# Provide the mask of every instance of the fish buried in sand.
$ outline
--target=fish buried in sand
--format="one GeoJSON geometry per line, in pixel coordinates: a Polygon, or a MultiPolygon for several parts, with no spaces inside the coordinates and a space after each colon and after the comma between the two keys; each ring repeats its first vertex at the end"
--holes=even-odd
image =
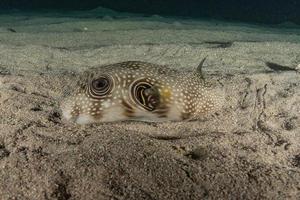
{"type": "Polygon", "coordinates": [[[63,101],[61,105],[63,116],[67,119],[77,123],[82,124],[128,120],[148,121],[155,122],[188,120],[197,119],[213,112],[220,108],[223,97],[222,92],[210,87],[206,86],[201,73],[201,68],[205,59],[204,58],[198,67],[194,72],[181,72],[167,67],[149,63],[136,61],[130,61],[92,68],[82,74],[72,92],[63,101]]]}

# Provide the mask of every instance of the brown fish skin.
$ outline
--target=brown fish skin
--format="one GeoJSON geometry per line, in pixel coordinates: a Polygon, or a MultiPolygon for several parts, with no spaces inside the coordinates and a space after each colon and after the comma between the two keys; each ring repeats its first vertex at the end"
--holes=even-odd
{"type": "Polygon", "coordinates": [[[181,72],[168,67],[140,61],[129,61],[109,65],[91,68],[81,75],[73,91],[74,92],[65,98],[61,105],[64,117],[79,124],[106,122],[128,120],[152,121],[156,122],[167,121],[175,121],[195,119],[216,111],[221,107],[223,99],[223,94],[219,91],[213,88],[207,87],[199,71],[189,72],[181,72]]]}

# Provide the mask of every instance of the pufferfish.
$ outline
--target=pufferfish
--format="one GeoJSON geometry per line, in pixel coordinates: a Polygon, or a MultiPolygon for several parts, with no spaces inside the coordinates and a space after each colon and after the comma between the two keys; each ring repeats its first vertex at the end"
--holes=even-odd
{"type": "Polygon", "coordinates": [[[205,59],[203,59],[196,70],[192,72],[183,72],[168,67],[150,63],[138,61],[130,61],[112,64],[104,66],[90,68],[81,75],[72,93],[62,101],[61,105],[63,116],[68,120],[81,124],[96,123],[129,120],[133,120],[154,122],[190,120],[196,119],[213,112],[220,108],[222,101],[222,95],[212,88],[206,85],[201,73],[202,66],[205,59]]]}

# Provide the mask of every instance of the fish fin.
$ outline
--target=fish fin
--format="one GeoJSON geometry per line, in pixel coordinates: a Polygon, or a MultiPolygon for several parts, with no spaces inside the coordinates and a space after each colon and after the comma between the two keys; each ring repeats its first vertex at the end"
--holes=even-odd
{"type": "Polygon", "coordinates": [[[203,58],[199,64],[197,68],[197,72],[199,75],[199,76],[203,77],[203,75],[202,71],[203,65],[205,61],[207,58],[207,56],[203,58]]]}

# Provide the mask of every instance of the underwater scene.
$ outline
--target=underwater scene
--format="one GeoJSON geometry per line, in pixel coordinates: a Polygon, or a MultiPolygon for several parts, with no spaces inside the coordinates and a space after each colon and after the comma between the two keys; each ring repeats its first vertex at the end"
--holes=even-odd
{"type": "Polygon", "coordinates": [[[74,0],[49,1],[27,0],[0,0],[0,199],[66,200],[111,199],[153,200],[248,199],[300,199],[300,1],[290,0],[242,1],[160,0],[88,0],[84,1],[74,0]]]}

